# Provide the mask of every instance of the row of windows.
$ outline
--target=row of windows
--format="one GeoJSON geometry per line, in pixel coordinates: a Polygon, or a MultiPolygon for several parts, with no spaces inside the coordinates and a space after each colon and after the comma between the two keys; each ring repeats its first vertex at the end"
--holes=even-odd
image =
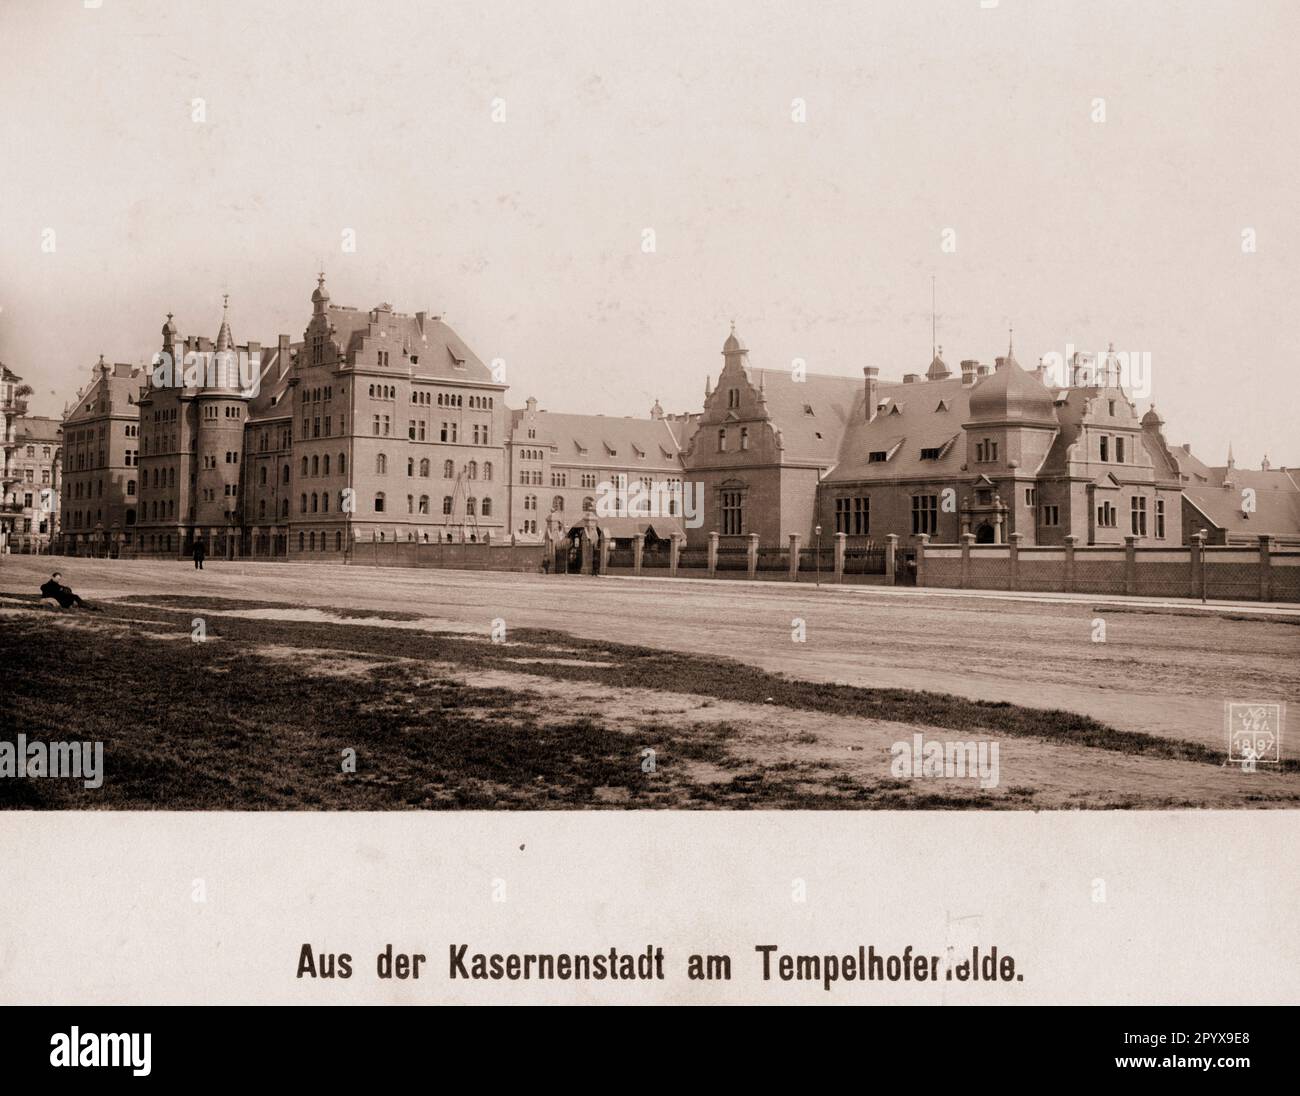
{"type": "MultiPolygon", "coordinates": [[[[36,454],[36,448],[33,444],[26,446],[26,456],[29,458],[34,458],[36,454]]],[[[47,459],[51,457],[51,446],[42,446],[42,458],[47,459]]]]}
{"type": "Polygon", "coordinates": [[[835,499],[835,532],[851,535],[867,535],[870,531],[870,499],[866,497],[843,497],[835,499]]]}
{"type": "Polygon", "coordinates": [[[1109,462],[1113,458],[1115,463],[1125,463],[1125,437],[1119,436],[1100,435],[1099,440],[1100,461],[1109,462]]]}
{"type": "MultiPolygon", "coordinates": [[[[25,482],[34,484],[35,480],[34,470],[30,468],[26,468],[24,475],[25,482]]],[[[51,473],[49,469],[41,469],[41,484],[50,484],[51,473]]]]}
{"type": "MultiPolygon", "coordinates": [[[[465,501],[465,515],[469,517],[483,516],[488,517],[492,515],[492,498],[478,499],[471,495],[465,501]]],[[[375,495],[373,505],[375,513],[386,513],[386,493],[380,492],[375,495]]],[[[454,506],[453,496],[444,496],[442,502],[442,515],[452,515],[454,506]]],[[[429,495],[420,495],[418,502],[418,514],[429,514],[429,495]]],[[[415,496],[407,494],[408,513],[416,513],[417,502],[415,496]]],[[[312,498],[313,513],[315,511],[315,494],[312,498]]],[[[303,496],[304,513],[307,496],[303,496]]]]}

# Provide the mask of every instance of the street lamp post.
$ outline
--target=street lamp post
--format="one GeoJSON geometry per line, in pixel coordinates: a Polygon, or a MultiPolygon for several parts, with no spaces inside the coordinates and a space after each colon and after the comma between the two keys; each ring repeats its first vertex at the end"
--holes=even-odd
{"type": "Polygon", "coordinates": [[[820,540],[822,529],[819,523],[814,529],[815,537],[815,584],[819,589],[820,581],[820,540]]]}

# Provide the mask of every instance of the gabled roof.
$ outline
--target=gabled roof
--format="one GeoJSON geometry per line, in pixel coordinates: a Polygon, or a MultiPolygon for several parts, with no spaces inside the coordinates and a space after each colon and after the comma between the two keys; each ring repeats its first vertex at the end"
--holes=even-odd
{"type": "Polygon", "coordinates": [[[958,443],[963,435],[962,424],[968,417],[968,404],[973,387],[963,385],[959,375],[942,380],[879,384],[877,391],[877,403],[888,401],[886,407],[902,407],[898,416],[883,411],[867,422],[865,387],[860,384],[835,467],[823,478],[825,482],[852,482],[891,479],[902,476],[958,476],[965,457],[965,447],[958,443]],[[884,463],[869,460],[872,451],[892,453],[884,463]],[[939,450],[938,459],[922,459],[922,451],[939,450]]]}
{"type": "Polygon", "coordinates": [[[752,385],[761,388],[773,430],[781,430],[784,462],[817,464],[826,467],[834,464],[855,403],[863,398],[863,383],[861,379],[808,373],[803,381],[796,381],[791,371],[750,367],[746,371],[752,385]]]}
{"type": "Polygon", "coordinates": [[[1219,486],[1185,485],[1182,493],[1190,504],[1216,527],[1230,532],[1260,535],[1300,534],[1300,491],[1279,489],[1275,490],[1256,490],[1254,501],[1255,510],[1247,515],[1242,509],[1243,501],[1242,486],[1219,486]]]}
{"type": "Polygon", "coordinates": [[[594,468],[626,470],[631,474],[639,467],[667,472],[681,471],[680,446],[670,426],[681,424],[668,419],[639,418],[568,414],[538,410],[531,413],[520,409],[511,411],[513,442],[517,444],[540,444],[554,447],[553,464],[588,466],[594,468]],[[524,432],[528,427],[536,430],[536,438],[528,438],[524,432]]]}

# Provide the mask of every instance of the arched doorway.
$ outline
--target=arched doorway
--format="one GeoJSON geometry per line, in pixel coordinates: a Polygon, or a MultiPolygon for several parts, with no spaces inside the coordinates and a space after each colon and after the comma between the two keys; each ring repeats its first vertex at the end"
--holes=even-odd
{"type": "Polygon", "coordinates": [[[976,531],[976,543],[981,544],[990,544],[995,543],[995,532],[993,526],[987,522],[981,524],[976,531]]]}

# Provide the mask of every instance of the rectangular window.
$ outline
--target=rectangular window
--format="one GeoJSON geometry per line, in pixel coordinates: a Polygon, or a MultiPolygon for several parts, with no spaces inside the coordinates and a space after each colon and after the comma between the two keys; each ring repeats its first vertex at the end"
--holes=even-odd
{"type": "Polygon", "coordinates": [[[912,497],[912,533],[933,535],[937,528],[937,495],[918,495],[912,497]]]}
{"type": "Polygon", "coordinates": [[[1056,505],[1046,505],[1042,507],[1040,522],[1044,527],[1054,527],[1059,526],[1059,507],[1056,505]]]}
{"type": "Polygon", "coordinates": [[[1109,459],[1109,438],[1105,435],[1100,436],[1100,460],[1107,463],[1109,459]]]}
{"type": "Polygon", "coordinates": [[[925,460],[936,460],[940,458],[941,448],[936,447],[932,448],[922,448],[920,455],[920,459],[925,460]]]}
{"type": "Polygon", "coordinates": [[[851,498],[835,498],[835,533],[848,533],[850,524],[850,510],[851,498]]]}
{"type": "Polygon", "coordinates": [[[869,533],[869,514],[869,497],[858,497],[853,499],[853,526],[852,531],[854,535],[865,535],[869,533]]]}
{"type": "Polygon", "coordinates": [[[1155,522],[1155,534],[1156,538],[1165,539],[1165,500],[1157,498],[1155,502],[1154,514],[1155,522]]]}
{"type": "Polygon", "coordinates": [[[725,428],[718,431],[718,452],[724,452],[727,450],[727,433],[725,428]]]}
{"type": "Polygon", "coordinates": [[[373,436],[380,436],[381,422],[380,415],[373,415],[373,436]]]}
{"type": "Polygon", "coordinates": [[[887,451],[871,451],[869,454],[869,463],[879,463],[887,461],[887,451]]]}
{"type": "Polygon", "coordinates": [[[1145,497],[1134,495],[1131,499],[1131,533],[1136,536],[1145,537],[1147,533],[1147,501],[1145,497]]]}
{"type": "Polygon", "coordinates": [[[1122,437],[1115,437],[1115,461],[1122,464],[1125,460],[1125,439],[1122,437]]]}
{"type": "Polygon", "coordinates": [[[1026,506],[1032,508],[1036,506],[1036,488],[1025,488],[1025,502],[1026,506]]]}
{"type": "Polygon", "coordinates": [[[1097,525],[1104,528],[1113,528],[1116,526],[1117,512],[1113,504],[1109,502],[1104,502],[1098,507],[1097,514],[1097,525]]]}
{"type": "Polygon", "coordinates": [[[721,495],[721,522],[723,535],[740,535],[743,531],[743,493],[739,491],[724,491],[721,495]]]}

